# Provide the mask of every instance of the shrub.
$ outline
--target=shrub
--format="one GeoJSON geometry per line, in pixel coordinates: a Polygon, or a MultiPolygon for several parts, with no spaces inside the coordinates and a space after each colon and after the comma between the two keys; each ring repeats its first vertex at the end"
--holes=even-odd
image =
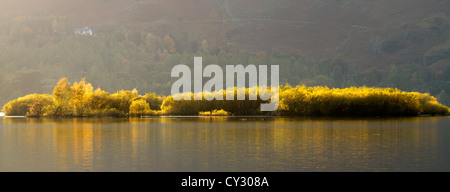
{"type": "Polygon", "coordinates": [[[207,111],[205,111],[199,112],[199,115],[202,116],[229,116],[230,114],[230,113],[222,109],[219,110],[207,111]]]}
{"type": "Polygon", "coordinates": [[[108,109],[104,109],[101,113],[101,117],[126,117],[126,114],[122,111],[119,110],[115,108],[106,108],[108,109]]]}
{"type": "Polygon", "coordinates": [[[4,115],[15,116],[43,116],[45,111],[44,109],[50,105],[53,105],[53,99],[52,95],[44,94],[31,94],[14,100],[4,105],[2,111],[6,114],[4,115]]]}
{"type": "Polygon", "coordinates": [[[150,107],[146,100],[136,100],[132,102],[129,109],[130,112],[129,112],[131,116],[135,116],[140,117],[144,115],[146,115],[147,112],[150,113],[150,107]]]}
{"type": "Polygon", "coordinates": [[[390,88],[373,88],[361,87],[359,88],[353,87],[342,89],[330,89],[326,87],[312,87],[298,86],[294,88],[284,88],[280,94],[280,102],[279,113],[286,115],[322,115],[371,116],[390,116],[428,114],[444,114],[448,112],[448,107],[439,104],[435,98],[426,93],[410,92],[406,92],[390,88]]]}

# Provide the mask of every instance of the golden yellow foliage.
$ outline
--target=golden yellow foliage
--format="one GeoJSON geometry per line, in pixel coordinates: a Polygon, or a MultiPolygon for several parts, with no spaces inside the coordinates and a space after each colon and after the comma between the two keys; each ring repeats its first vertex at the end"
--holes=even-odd
{"type": "Polygon", "coordinates": [[[83,79],[79,82],[74,82],[72,87],[66,78],[61,78],[54,90],[52,95],[31,94],[14,100],[3,106],[3,111],[6,115],[51,116],[58,117],[62,116],[113,117],[125,117],[128,113],[132,116],[157,115],[251,115],[286,115],[290,116],[311,115],[342,116],[409,116],[423,114],[445,114],[449,112],[449,108],[439,103],[436,98],[427,93],[407,92],[391,88],[352,87],[341,89],[317,86],[313,87],[300,86],[294,87],[288,85],[279,87],[279,94],[273,96],[279,98],[279,105],[278,110],[271,112],[261,112],[260,107],[262,103],[269,102],[259,99],[260,87],[244,88],[235,88],[214,92],[201,92],[202,100],[194,100],[194,93],[184,93],[192,100],[175,100],[173,96],[163,97],[153,94],[139,95],[136,89],[131,91],[123,90],[113,94],[97,89],[93,91],[92,85],[83,79]],[[226,100],[226,93],[234,92],[234,97],[237,98],[238,91],[245,94],[245,100],[226,100]],[[249,99],[249,95],[258,95],[256,100],[249,99]],[[215,98],[223,98],[222,100],[215,98]]]}
{"type": "Polygon", "coordinates": [[[54,104],[52,95],[44,94],[31,94],[14,100],[4,105],[2,110],[6,115],[11,116],[40,116],[44,115],[45,107],[54,104]]]}
{"type": "Polygon", "coordinates": [[[448,112],[448,108],[438,103],[436,99],[428,94],[413,92],[406,92],[390,88],[375,88],[361,87],[359,88],[353,87],[342,89],[330,89],[326,87],[314,87],[296,86],[298,87],[284,89],[280,94],[280,104],[279,113],[286,115],[348,115],[346,116],[360,115],[369,116],[367,115],[386,116],[408,115],[429,114],[444,114],[448,112]]]}
{"type": "Polygon", "coordinates": [[[230,114],[230,113],[222,109],[218,110],[208,111],[203,111],[199,112],[199,115],[202,116],[229,116],[230,114]]]}
{"type": "Polygon", "coordinates": [[[136,116],[140,117],[144,115],[148,112],[150,111],[150,105],[144,100],[136,100],[132,102],[129,108],[130,112],[130,115],[135,116],[136,116]]]}

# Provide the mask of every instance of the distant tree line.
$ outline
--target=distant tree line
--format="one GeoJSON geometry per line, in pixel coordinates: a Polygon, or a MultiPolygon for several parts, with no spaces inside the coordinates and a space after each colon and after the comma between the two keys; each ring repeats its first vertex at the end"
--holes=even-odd
{"type": "Polygon", "coordinates": [[[91,84],[82,79],[80,82],[76,82],[71,86],[67,78],[61,78],[54,89],[52,95],[46,94],[33,94],[18,98],[4,105],[2,110],[8,115],[13,116],[19,116],[40,117],[44,116],[51,117],[123,117],[127,115],[131,115],[140,116],[144,114],[152,114],[155,110],[159,110],[164,98],[153,93],[148,93],[144,95],[139,95],[136,89],[129,91],[122,90],[112,94],[98,88],[94,90],[91,84]],[[151,105],[153,110],[149,109],[151,105]]]}
{"type": "Polygon", "coordinates": [[[8,116],[51,117],[117,117],[134,116],[138,117],[160,115],[273,115],[296,116],[313,116],[317,115],[326,116],[412,116],[422,114],[445,114],[449,113],[449,108],[437,102],[436,98],[426,93],[406,92],[390,88],[383,88],[353,87],[342,89],[336,88],[332,89],[319,86],[314,87],[298,86],[294,88],[287,84],[279,87],[278,95],[272,96],[280,98],[278,110],[271,112],[264,112],[260,110],[260,106],[267,101],[249,99],[249,93],[255,93],[259,95],[259,87],[245,88],[246,100],[209,100],[205,99],[208,94],[223,94],[224,99],[227,91],[234,91],[236,99],[237,88],[217,91],[212,93],[206,92],[200,93],[203,99],[194,101],[194,93],[182,93],[191,95],[191,100],[175,100],[172,96],[164,97],[151,93],[139,95],[137,90],[128,91],[122,90],[112,94],[98,88],[94,91],[91,84],[83,79],[79,82],[74,82],[71,87],[67,78],[61,78],[54,89],[52,95],[46,94],[31,94],[11,101],[4,105],[2,109],[8,116]]]}

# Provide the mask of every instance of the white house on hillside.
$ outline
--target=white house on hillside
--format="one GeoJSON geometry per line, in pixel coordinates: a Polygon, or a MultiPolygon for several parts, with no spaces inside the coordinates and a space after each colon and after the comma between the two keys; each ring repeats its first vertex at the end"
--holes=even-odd
{"type": "Polygon", "coordinates": [[[92,31],[89,27],[85,27],[83,28],[79,28],[75,29],[75,34],[80,35],[91,35],[91,36],[93,35],[92,31]]]}

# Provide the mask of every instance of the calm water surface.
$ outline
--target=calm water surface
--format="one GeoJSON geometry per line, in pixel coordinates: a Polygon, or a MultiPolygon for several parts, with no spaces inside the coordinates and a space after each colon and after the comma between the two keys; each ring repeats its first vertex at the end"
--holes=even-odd
{"type": "Polygon", "coordinates": [[[171,117],[136,119],[57,119],[0,118],[0,171],[247,171],[375,171],[450,171],[450,117],[377,118],[286,118],[190,117],[171,117]]]}

